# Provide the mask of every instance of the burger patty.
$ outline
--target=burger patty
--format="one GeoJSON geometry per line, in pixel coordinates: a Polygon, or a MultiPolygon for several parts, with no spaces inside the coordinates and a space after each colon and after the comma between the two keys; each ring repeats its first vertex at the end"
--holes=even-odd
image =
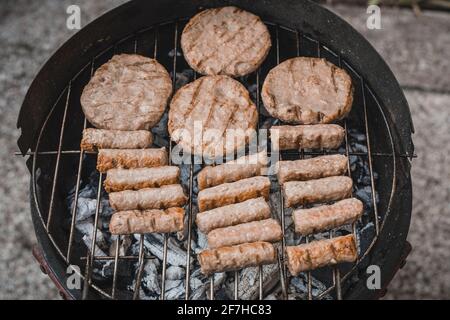
{"type": "Polygon", "coordinates": [[[81,103],[83,111],[88,121],[97,128],[121,130],[133,130],[148,129],[154,126],[160,119],[163,114],[172,91],[172,83],[169,75],[165,68],[155,60],[137,55],[122,54],[115,56],[96,71],[89,83],[85,87],[81,96],[81,103]]]}
{"type": "Polygon", "coordinates": [[[232,76],[243,76],[256,70],[266,57],[271,46],[270,35],[267,28],[258,16],[235,7],[223,7],[202,11],[191,19],[183,30],[181,44],[186,60],[193,69],[202,74],[213,75],[221,74],[232,76]]]}
{"type": "Polygon", "coordinates": [[[271,70],[265,80],[262,89],[262,100],[267,111],[274,117],[288,123],[297,124],[306,124],[329,123],[337,119],[342,119],[350,112],[353,100],[353,88],[350,76],[342,69],[323,59],[304,57],[297,57],[285,61],[271,70]]]}
{"type": "Polygon", "coordinates": [[[211,158],[231,153],[245,146],[248,142],[251,134],[255,133],[258,117],[257,110],[246,89],[241,83],[227,76],[206,76],[184,86],[174,96],[170,105],[168,128],[171,138],[175,142],[186,152],[211,158]]]}

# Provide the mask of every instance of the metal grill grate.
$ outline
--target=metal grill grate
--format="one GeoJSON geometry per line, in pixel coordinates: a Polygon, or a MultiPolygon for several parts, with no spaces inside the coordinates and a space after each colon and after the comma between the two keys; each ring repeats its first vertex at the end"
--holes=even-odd
{"type": "MultiPolygon", "coordinates": [[[[72,83],[76,81],[80,74],[89,68],[91,77],[95,69],[97,60],[110,50],[117,54],[117,48],[120,43],[133,41],[134,52],[137,52],[142,34],[152,32],[154,37],[152,52],[146,55],[155,58],[159,58],[159,27],[173,25],[174,31],[174,36],[172,49],[174,53],[170,65],[165,65],[173,75],[172,79],[174,88],[177,80],[177,55],[181,26],[187,19],[183,19],[148,28],[131,35],[93,58],[68,84],[66,88],[55,103],[42,128],[34,151],[28,153],[32,158],[32,164],[33,194],[42,224],[45,226],[51,241],[62,258],[69,264],[73,261],[75,222],[77,215],[77,205],[73,206],[68,239],[65,246],[60,245],[54,238],[52,232],[53,216],[58,213],[55,208],[55,195],[61,168],[60,162],[63,156],[78,155],[78,166],[76,170],[76,180],[74,201],[76,205],[80,190],[80,178],[83,167],[83,155],[93,153],[80,150],[62,150],[67,121],[70,116],[68,111],[72,95],[72,83]],[[37,195],[37,157],[44,156],[56,156],[49,206],[46,217],[42,214],[37,195]],[[56,150],[40,150],[43,133],[53,112],[65,98],[64,110],[60,126],[60,133],[56,150]]],[[[307,297],[311,299],[316,298],[320,299],[334,290],[337,299],[342,299],[342,283],[348,279],[359,263],[369,252],[376,240],[380,229],[380,225],[376,197],[373,163],[374,157],[380,157],[387,158],[392,160],[394,170],[392,178],[395,182],[395,156],[408,157],[408,155],[397,155],[393,152],[394,148],[391,134],[381,106],[363,78],[345,61],[329,48],[318,41],[298,31],[267,22],[266,23],[275,33],[274,45],[276,65],[280,63],[280,35],[285,34],[295,37],[296,56],[304,54],[302,50],[303,42],[313,44],[316,52],[312,54],[318,57],[334,57],[338,65],[346,69],[360,81],[355,90],[360,90],[366,139],[367,152],[353,151],[349,145],[348,124],[346,119],[342,124],[345,129],[345,155],[349,158],[353,156],[363,157],[368,160],[373,210],[373,218],[376,234],[365,252],[360,252],[358,260],[352,268],[342,276],[339,267],[332,267],[332,285],[319,294],[314,296],[312,292],[312,277],[311,272],[307,272],[307,297]],[[385,122],[385,126],[390,140],[389,152],[372,152],[368,110],[366,99],[367,95],[374,101],[385,122]]],[[[144,235],[140,236],[139,251],[138,255],[119,255],[121,236],[117,237],[114,255],[100,256],[95,255],[97,235],[97,228],[94,228],[92,239],[91,248],[84,259],[86,266],[83,276],[85,283],[82,297],[87,298],[90,287],[108,298],[117,298],[117,274],[119,261],[126,260],[137,260],[138,264],[136,275],[136,283],[133,298],[139,299],[139,287],[143,274],[145,260],[156,258],[145,254],[144,245],[144,235]],[[114,269],[110,293],[98,286],[92,278],[92,272],[94,261],[114,260],[114,269]]],[[[191,249],[191,244],[193,221],[193,167],[191,163],[189,181],[189,201],[187,213],[188,217],[185,293],[185,298],[189,300],[191,255],[195,260],[195,255],[191,249]]],[[[283,298],[288,298],[287,272],[284,264],[285,234],[286,228],[283,198],[280,190],[279,199],[281,204],[280,221],[282,226],[283,238],[278,260],[278,265],[283,298]]],[[[160,300],[165,298],[166,271],[168,246],[168,236],[164,234],[160,300]]],[[[337,153],[324,150],[320,151],[301,150],[300,152],[283,152],[280,156],[280,160],[286,157],[304,158],[308,156],[337,153]]],[[[97,201],[94,219],[94,226],[98,225],[100,209],[101,188],[103,176],[100,172],[98,180],[97,201]]],[[[256,104],[261,115],[260,89],[261,84],[261,68],[254,73],[256,84],[256,104]]],[[[258,268],[259,281],[255,282],[258,287],[258,298],[263,299],[263,265],[258,268]]],[[[234,298],[239,300],[239,272],[234,272],[234,298]]],[[[214,299],[214,276],[210,280],[209,298],[214,299]]],[[[355,222],[352,227],[353,233],[358,237],[357,227],[355,222]]],[[[386,215],[389,211],[389,206],[394,190],[392,190],[388,203],[386,215]]],[[[87,128],[87,122],[84,118],[82,129],[87,128]]],[[[349,160],[348,173],[351,178],[351,169],[349,160]]],[[[259,120],[258,129],[262,126],[259,120]]],[[[334,237],[331,230],[329,236],[334,237]]],[[[307,236],[306,243],[311,240],[307,236]]],[[[173,149],[171,142],[169,150],[173,149]]]]}

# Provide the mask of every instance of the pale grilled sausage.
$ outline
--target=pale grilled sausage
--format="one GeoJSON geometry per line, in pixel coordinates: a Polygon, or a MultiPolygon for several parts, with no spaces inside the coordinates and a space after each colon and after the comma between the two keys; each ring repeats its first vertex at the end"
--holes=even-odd
{"type": "Polygon", "coordinates": [[[196,217],[196,222],[197,226],[203,233],[207,233],[214,229],[221,228],[248,222],[266,219],[270,218],[270,207],[263,197],[254,199],[250,199],[240,203],[232,204],[207,211],[198,213],[196,217]]]}
{"type": "Polygon", "coordinates": [[[355,198],[350,198],[339,201],[331,205],[324,205],[308,209],[298,209],[293,212],[293,219],[295,227],[295,232],[304,235],[306,235],[331,229],[344,225],[352,223],[361,217],[363,210],[363,203],[359,200],[355,198]]]}
{"type": "Polygon", "coordinates": [[[241,180],[231,183],[227,183],[200,191],[198,195],[198,204],[200,212],[235,203],[242,202],[246,200],[263,196],[267,200],[269,196],[270,186],[270,181],[268,177],[263,177],[259,176],[241,180]]]}
{"type": "Polygon", "coordinates": [[[97,163],[97,170],[103,173],[114,168],[123,168],[125,169],[147,167],[156,167],[168,165],[168,155],[165,148],[152,148],[150,149],[100,149],[98,154],[97,163]]]}
{"type": "Polygon", "coordinates": [[[282,184],[288,181],[302,181],[322,178],[326,177],[343,175],[347,171],[348,165],[348,158],[343,155],[328,155],[324,156],[321,156],[308,159],[289,161],[278,161],[278,170],[277,174],[279,183],[282,184]]]}
{"type": "Polygon", "coordinates": [[[354,262],[357,258],[358,254],[355,240],[353,235],[348,235],[325,240],[313,241],[307,244],[303,244],[296,246],[286,246],[287,265],[290,272],[293,276],[297,276],[301,272],[312,270],[328,265],[332,265],[344,262],[354,262]]]}
{"type": "Polygon", "coordinates": [[[166,185],[159,188],[147,188],[135,191],[129,190],[114,192],[109,194],[109,201],[112,208],[117,211],[130,210],[159,209],[164,209],[174,207],[180,207],[186,204],[187,198],[184,194],[181,185],[166,185]]]}
{"type": "Polygon", "coordinates": [[[242,157],[224,164],[213,166],[208,166],[201,170],[197,177],[199,189],[201,190],[219,185],[224,183],[228,183],[255,176],[263,175],[262,174],[268,163],[267,155],[265,151],[251,155],[242,157]]]}
{"type": "Polygon", "coordinates": [[[270,132],[272,145],[275,150],[289,150],[312,149],[337,149],[343,142],[345,135],[345,131],[341,126],[333,124],[320,124],[316,125],[304,125],[292,126],[288,125],[271,127],[270,132]]]}
{"type": "Polygon", "coordinates": [[[180,170],[178,166],[161,166],[163,167],[145,168],[141,168],[123,169],[119,168],[115,169],[111,169],[107,171],[107,176],[104,182],[104,187],[107,192],[113,192],[127,190],[137,190],[145,188],[153,188],[165,185],[175,184],[179,182],[180,170]]]}
{"type": "Polygon", "coordinates": [[[281,240],[282,236],[282,231],[279,223],[274,219],[268,219],[264,220],[256,221],[241,224],[213,230],[207,234],[208,246],[210,248],[215,248],[259,241],[270,242],[276,242],[281,240]]]}
{"type": "Polygon", "coordinates": [[[337,176],[333,177],[328,177],[314,180],[304,181],[290,181],[283,184],[284,203],[285,207],[292,207],[297,205],[301,205],[326,202],[339,200],[347,198],[351,196],[353,183],[351,178],[344,176],[337,176]]]}
{"type": "Polygon", "coordinates": [[[120,235],[127,234],[162,233],[169,233],[183,230],[184,224],[184,209],[180,208],[171,208],[164,210],[159,210],[155,209],[139,211],[141,210],[120,211],[113,214],[110,221],[109,228],[111,233],[120,235]]]}
{"type": "Polygon", "coordinates": [[[247,267],[263,265],[276,263],[276,251],[273,245],[267,242],[252,242],[229,247],[223,247],[216,249],[208,249],[203,251],[197,256],[200,264],[202,273],[206,275],[209,275],[216,272],[222,272],[242,269],[247,267]]]}
{"type": "Polygon", "coordinates": [[[90,151],[95,151],[99,149],[141,149],[150,147],[153,141],[153,137],[151,132],[146,130],[127,131],[115,130],[109,130],[89,128],[83,130],[83,135],[80,146],[81,150],[90,151]]]}

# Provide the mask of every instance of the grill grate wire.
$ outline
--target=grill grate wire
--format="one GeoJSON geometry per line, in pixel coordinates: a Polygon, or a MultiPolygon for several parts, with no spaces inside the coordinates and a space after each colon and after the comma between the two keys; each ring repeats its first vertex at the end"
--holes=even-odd
{"type": "MultiPolygon", "coordinates": [[[[72,83],[86,68],[90,67],[90,77],[94,74],[96,60],[104,51],[90,61],[68,84],[55,103],[42,128],[36,144],[36,149],[27,153],[33,158],[32,166],[34,199],[36,199],[36,158],[40,155],[56,155],[56,160],[47,219],[39,212],[40,218],[48,233],[56,249],[68,264],[72,262],[75,227],[77,212],[77,205],[73,205],[67,249],[65,255],[51,235],[50,228],[53,220],[55,192],[59,175],[61,155],[79,155],[75,188],[74,203],[78,200],[80,188],[80,178],[83,167],[83,158],[85,154],[96,153],[79,150],[62,150],[63,141],[71,93],[72,83]],[[66,99],[59,138],[57,151],[39,151],[43,130],[55,108],[63,97],[66,99]]],[[[86,261],[84,276],[84,284],[82,297],[87,299],[89,288],[94,289],[107,298],[115,299],[117,294],[117,277],[119,261],[128,260],[138,260],[133,299],[139,299],[139,287],[143,273],[145,260],[156,258],[145,254],[144,245],[144,235],[140,236],[139,255],[120,255],[120,235],[115,241],[115,251],[113,256],[96,256],[95,251],[97,244],[97,228],[94,228],[91,247],[86,256],[80,259],[86,261]],[[95,284],[92,278],[93,261],[104,261],[113,259],[114,263],[111,293],[107,292],[95,284]]],[[[279,36],[280,28],[295,33],[297,56],[300,56],[302,39],[306,39],[316,44],[317,48],[317,57],[321,57],[323,49],[337,58],[339,67],[343,64],[359,77],[363,106],[367,152],[358,152],[350,151],[347,120],[344,121],[345,137],[345,155],[350,159],[350,156],[359,156],[368,158],[374,220],[376,236],[367,250],[362,256],[368,254],[380,231],[373,167],[373,156],[380,157],[391,157],[394,162],[396,156],[407,157],[411,155],[397,155],[393,153],[381,152],[371,152],[371,138],[369,134],[369,123],[366,99],[366,91],[373,98],[384,117],[381,106],[373,93],[359,74],[338,55],[318,41],[300,32],[274,24],[266,22],[270,26],[275,27],[276,63],[280,63],[280,45],[279,36]]],[[[185,299],[189,300],[190,284],[191,250],[193,215],[192,211],[193,165],[191,160],[190,169],[189,186],[188,223],[185,290],[185,299]]],[[[283,199],[280,189],[279,196],[281,207],[280,220],[282,226],[283,236],[281,250],[278,255],[278,267],[280,272],[281,288],[283,298],[288,298],[288,288],[286,268],[284,260],[286,226],[283,199]]],[[[350,271],[341,278],[340,269],[336,266],[331,268],[333,273],[333,285],[313,298],[311,272],[307,272],[307,299],[322,298],[334,289],[337,299],[342,299],[341,282],[346,280],[350,276],[350,271]]],[[[179,30],[179,20],[172,22],[175,26],[173,46],[174,54],[171,68],[172,80],[174,89],[176,84],[177,57],[179,30]]],[[[165,300],[165,289],[168,243],[168,237],[165,233],[163,244],[163,255],[160,299],[165,300]]],[[[99,219],[102,178],[104,174],[100,173],[98,180],[97,201],[94,219],[94,225],[98,224],[99,219]]],[[[264,291],[263,274],[264,266],[259,266],[258,271],[258,299],[263,299],[264,291]]],[[[302,159],[308,156],[339,153],[322,150],[320,153],[316,151],[307,151],[303,149],[296,153],[302,159]]],[[[260,115],[260,69],[256,73],[256,104],[260,115]]],[[[156,59],[158,55],[158,36],[159,26],[154,26],[154,47],[152,57],[156,59]]],[[[239,272],[235,271],[234,276],[234,299],[239,300],[239,272]]],[[[214,276],[210,276],[209,298],[214,300],[214,276]]],[[[137,53],[138,41],[137,32],[134,36],[134,52],[137,53]]],[[[352,226],[354,236],[358,236],[355,222],[352,226]]],[[[87,128],[87,122],[84,117],[83,124],[83,129],[87,128]]],[[[348,174],[351,178],[350,160],[348,164],[348,174]]],[[[355,268],[362,258],[361,252],[355,268]]],[[[170,140],[169,159],[172,146],[170,140]]],[[[278,160],[283,160],[280,152],[278,160]]],[[[306,236],[306,243],[311,240],[306,236]]],[[[115,52],[118,44],[113,46],[115,52]]],[[[393,145],[392,136],[388,133],[393,145]]],[[[334,237],[331,230],[329,236],[334,237]]],[[[258,120],[258,130],[261,125],[258,120]]],[[[36,203],[39,210],[39,203],[36,203]]]]}

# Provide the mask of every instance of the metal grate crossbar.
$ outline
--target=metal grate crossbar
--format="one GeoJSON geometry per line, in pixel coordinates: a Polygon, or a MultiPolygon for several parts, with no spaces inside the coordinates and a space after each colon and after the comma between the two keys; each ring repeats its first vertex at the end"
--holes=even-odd
{"type": "MultiPolygon", "coordinates": [[[[73,205],[67,248],[64,253],[57,244],[50,230],[55,212],[54,204],[55,198],[55,190],[58,182],[61,158],[67,155],[79,155],[75,186],[74,203],[78,200],[80,189],[80,178],[83,167],[83,158],[86,153],[93,153],[80,150],[62,150],[66,124],[71,95],[72,83],[86,68],[90,68],[90,77],[95,72],[96,59],[103,53],[95,57],[69,82],[66,88],[55,103],[42,128],[38,138],[35,150],[28,153],[32,158],[33,191],[40,218],[48,233],[51,241],[62,258],[69,264],[73,261],[74,237],[77,214],[77,205],[73,205]],[[36,159],[41,155],[47,155],[56,156],[49,207],[46,220],[42,214],[37,198],[36,159]],[[57,150],[51,151],[39,151],[43,131],[52,113],[60,101],[65,98],[65,102],[57,150]]],[[[349,276],[358,264],[360,259],[370,251],[380,231],[373,168],[373,157],[392,157],[394,162],[396,156],[410,156],[384,152],[372,152],[366,98],[366,94],[370,94],[376,103],[381,113],[382,109],[376,98],[361,76],[346,62],[337,54],[316,40],[298,31],[270,23],[266,23],[270,26],[275,28],[275,36],[276,64],[280,63],[280,32],[290,32],[294,34],[297,57],[301,54],[302,40],[312,41],[316,45],[317,57],[321,57],[324,50],[338,59],[338,63],[340,67],[344,66],[353,71],[359,78],[362,98],[367,152],[354,152],[350,150],[347,120],[343,122],[345,133],[345,154],[349,160],[351,156],[358,156],[366,158],[369,164],[370,182],[372,192],[373,218],[376,234],[371,244],[365,252],[361,252],[358,260],[352,269],[342,276],[338,267],[332,267],[333,284],[315,297],[312,292],[312,277],[311,272],[307,272],[307,299],[320,298],[334,290],[337,299],[342,299],[342,292],[341,285],[349,276]]],[[[91,244],[91,249],[82,260],[86,262],[84,274],[80,275],[84,280],[84,285],[82,297],[86,298],[91,287],[107,298],[117,299],[117,286],[118,266],[120,261],[131,260],[137,260],[137,268],[133,299],[139,299],[139,288],[142,278],[146,259],[157,259],[145,253],[144,240],[144,234],[139,237],[139,251],[137,255],[121,255],[119,250],[121,239],[120,235],[116,239],[114,255],[97,256],[95,252],[97,237],[97,228],[94,228],[91,244]],[[95,261],[104,261],[109,260],[114,261],[111,289],[109,293],[96,284],[92,277],[93,265],[95,261]]],[[[189,180],[189,198],[187,214],[188,227],[186,248],[187,252],[186,258],[185,299],[189,299],[190,287],[191,259],[195,257],[191,247],[193,220],[193,165],[191,160],[189,180]]],[[[285,213],[282,194],[280,189],[279,198],[281,205],[280,219],[283,235],[278,261],[282,298],[288,298],[288,281],[284,258],[286,243],[285,232],[287,227],[285,221],[285,213]]],[[[163,24],[174,23],[173,58],[171,68],[172,79],[174,89],[177,79],[177,53],[179,49],[179,25],[182,20],[163,24]]],[[[160,299],[165,299],[167,255],[168,249],[168,237],[165,233],[163,240],[163,256],[161,280],[161,292],[160,299]]],[[[94,225],[98,225],[103,176],[100,172],[98,179],[97,202],[95,210],[94,225]]],[[[257,289],[259,300],[264,298],[264,281],[263,276],[264,266],[259,266],[258,271],[257,289]]],[[[154,26],[143,31],[153,30],[154,36],[154,48],[151,57],[158,59],[158,50],[159,26],[154,26]]],[[[255,74],[256,80],[256,104],[259,114],[261,109],[260,92],[260,70],[256,70],[255,74]]],[[[313,151],[301,150],[297,153],[300,159],[310,156],[337,153],[326,151],[313,151]]],[[[239,272],[235,271],[234,276],[234,299],[239,299],[239,272]]],[[[210,276],[209,298],[214,300],[214,276],[210,276]]],[[[127,38],[134,37],[134,52],[137,52],[140,31],[127,38]]],[[[358,237],[356,222],[352,226],[353,234],[358,237]]],[[[87,128],[87,122],[84,117],[83,124],[83,129],[87,128]]],[[[351,177],[350,159],[348,166],[348,175],[351,177]]],[[[117,44],[110,48],[116,53],[117,44]]],[[[173,147],[170,141],[169,153],[173,147]]],[[[310,237],[306,237],[306,242],[310,242],[310,237]]],[[[331,230],[329,236],[334,237],[331,230]]],[[[261,125],[258,121],[258,130],[261,125]]],[[[282,160],[281,153],[278,158],[282,160]]]]}

